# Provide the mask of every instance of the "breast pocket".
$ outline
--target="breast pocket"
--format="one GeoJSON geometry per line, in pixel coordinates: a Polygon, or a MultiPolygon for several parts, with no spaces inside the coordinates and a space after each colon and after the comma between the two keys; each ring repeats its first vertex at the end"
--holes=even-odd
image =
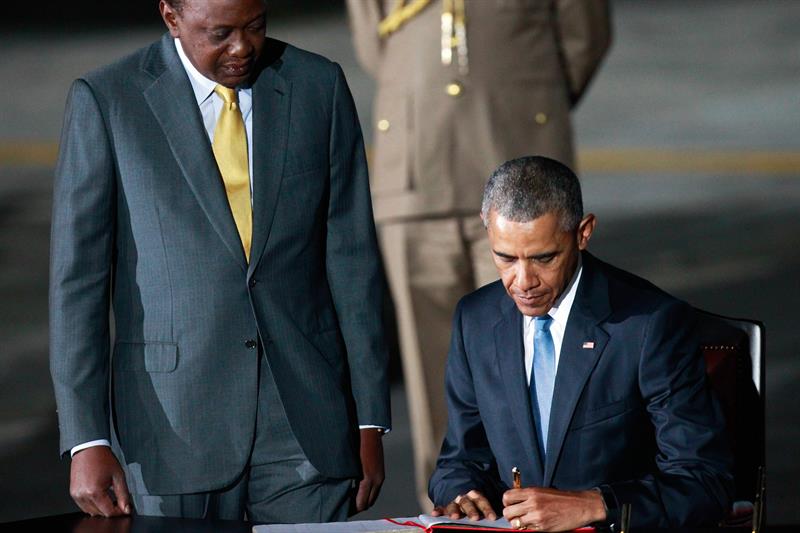
{"type": "Polygon", "coordinates": [[[284,176],[289,177],[314,171],[320,171],[324,170],[326,173],[329,166],[328,147],[327,143],[319,142],[310,142],[300,139],[290,145],[287,152],[284,170],[284,176]]]}
{"type": "Polygon", "coordinates": [[[585,410],[581,413],[576,415],[570,425],[570,431],[581,429],[603,422],[607,422],[612,419],[640,409],[640,401],[636,398],[626,398],[611,403],[585,410]]]}

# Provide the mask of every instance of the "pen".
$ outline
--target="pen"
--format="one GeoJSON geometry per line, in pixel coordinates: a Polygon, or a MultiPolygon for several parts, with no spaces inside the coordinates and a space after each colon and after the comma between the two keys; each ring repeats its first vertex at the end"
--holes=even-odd
{"type": "Polygon", "coordinates": [[[626,503],[622,505],[621,514],[621,520],[620,533],[629,533],[630,527],[631,505],[630,503],[626,503]]]}
{"type": "Polygon", "coordinates": [[[761,526],[763,522],[763,504],[765,489],[765,470],[764,466],[759,466],[758,471],[758,482],[752,518],[752,533],[761,533],[761,526]]]}
{"type": "Polygon", "coordinates": [[[517,489],[521,488],[521,472],[516,466],[512,468],[513,484],[513,489],[517,489]]]}

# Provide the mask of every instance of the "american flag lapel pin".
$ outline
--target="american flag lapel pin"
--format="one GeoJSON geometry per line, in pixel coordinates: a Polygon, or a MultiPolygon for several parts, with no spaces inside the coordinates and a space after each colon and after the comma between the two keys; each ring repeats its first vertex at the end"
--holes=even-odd
{"type": "Polygon", "coordinates": [[[595,345],[594,341],[585,341],[584,343],[583,341],[582,348],[585,349],[594,349],[595,345]]]}

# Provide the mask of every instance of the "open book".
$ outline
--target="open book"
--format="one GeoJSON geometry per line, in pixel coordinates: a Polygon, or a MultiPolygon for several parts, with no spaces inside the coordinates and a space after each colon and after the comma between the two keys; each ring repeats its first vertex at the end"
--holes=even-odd
{"type": "Polygon", "coordinates": [[[483,519],[475,521],[467,518],[457,519],[453,519],[446,516],[435,516],[423,514],[418,517],[422,526],[429,530],[434,529],[450,529],[445,526],[456,526],[459,528],[474,528],[480,530],[515,530],[505,518],[501,517],[496,520],[483,519]]]}
{"type": "MultiPolygon", "coordinates": [[[[252,533],[384,533],[429,532],[434,533],[438,531],[453,533],[460,530],[505,532],[512,531],[534,531],[532,530],[517,530],[511,527],[508,521],[502,518],[495,521],[486,520],[474,521],[467,519],[460,519],[456,520],[445,517],[434,517],[430,515],[422,515],[414,517],[390,518],[379,520],[357,521],[315,524],[287,524],[257,525],[252,528],[252,533]]],[[[575,531],[581,532],[593,531],[593,528],[581,528],[575,531]]]]}
{"type": "MultiPolygon", "coordinates": [[[[515,529],[505,518],[501,517],[496,520],[480,519],[482,520],[471,520],[467,518],[457,519],[453,519],[445,516],[419,515],[418,520],[419,524],[414,524],[428,532],[455,530],[496,531],[498,532],[507,531],[536,531],[531,529],[515,529]]],[[[594,531],[593,527],[586,527],[575,530],[577,532],[585,532],[594,531]]],[[[414,521],[409,521],[403,525],[412,525],[414,521]]]]}
{"type": "Polygon", "coordinates": [[[451,531],[467,529],[478,531],[508,531],[513,530],[507,520],[502,519],[495,521],[484,520],[478,521],[471,521],[467,519],[455,520],[444,517],[434,517],[430,515],[422,515],[414,517],[390,518],[379,520],[357,521],[321,524],[289,524],[257,525],[252,528],[253,533],[382,533],[402,533],[413,532],[418,533],[440,531],[451,531]]]}

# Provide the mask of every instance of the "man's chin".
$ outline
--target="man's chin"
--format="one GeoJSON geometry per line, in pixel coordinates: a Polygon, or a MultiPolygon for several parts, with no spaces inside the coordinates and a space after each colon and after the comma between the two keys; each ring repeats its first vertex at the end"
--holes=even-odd
{"type": "Polygon", "coordinates": [[[546,315],[552,306],[550,302],[536,303],[527,303],[518,299],[514,298],[515,303],[518,309],[523,315],[533,317],[546,315]]]}

